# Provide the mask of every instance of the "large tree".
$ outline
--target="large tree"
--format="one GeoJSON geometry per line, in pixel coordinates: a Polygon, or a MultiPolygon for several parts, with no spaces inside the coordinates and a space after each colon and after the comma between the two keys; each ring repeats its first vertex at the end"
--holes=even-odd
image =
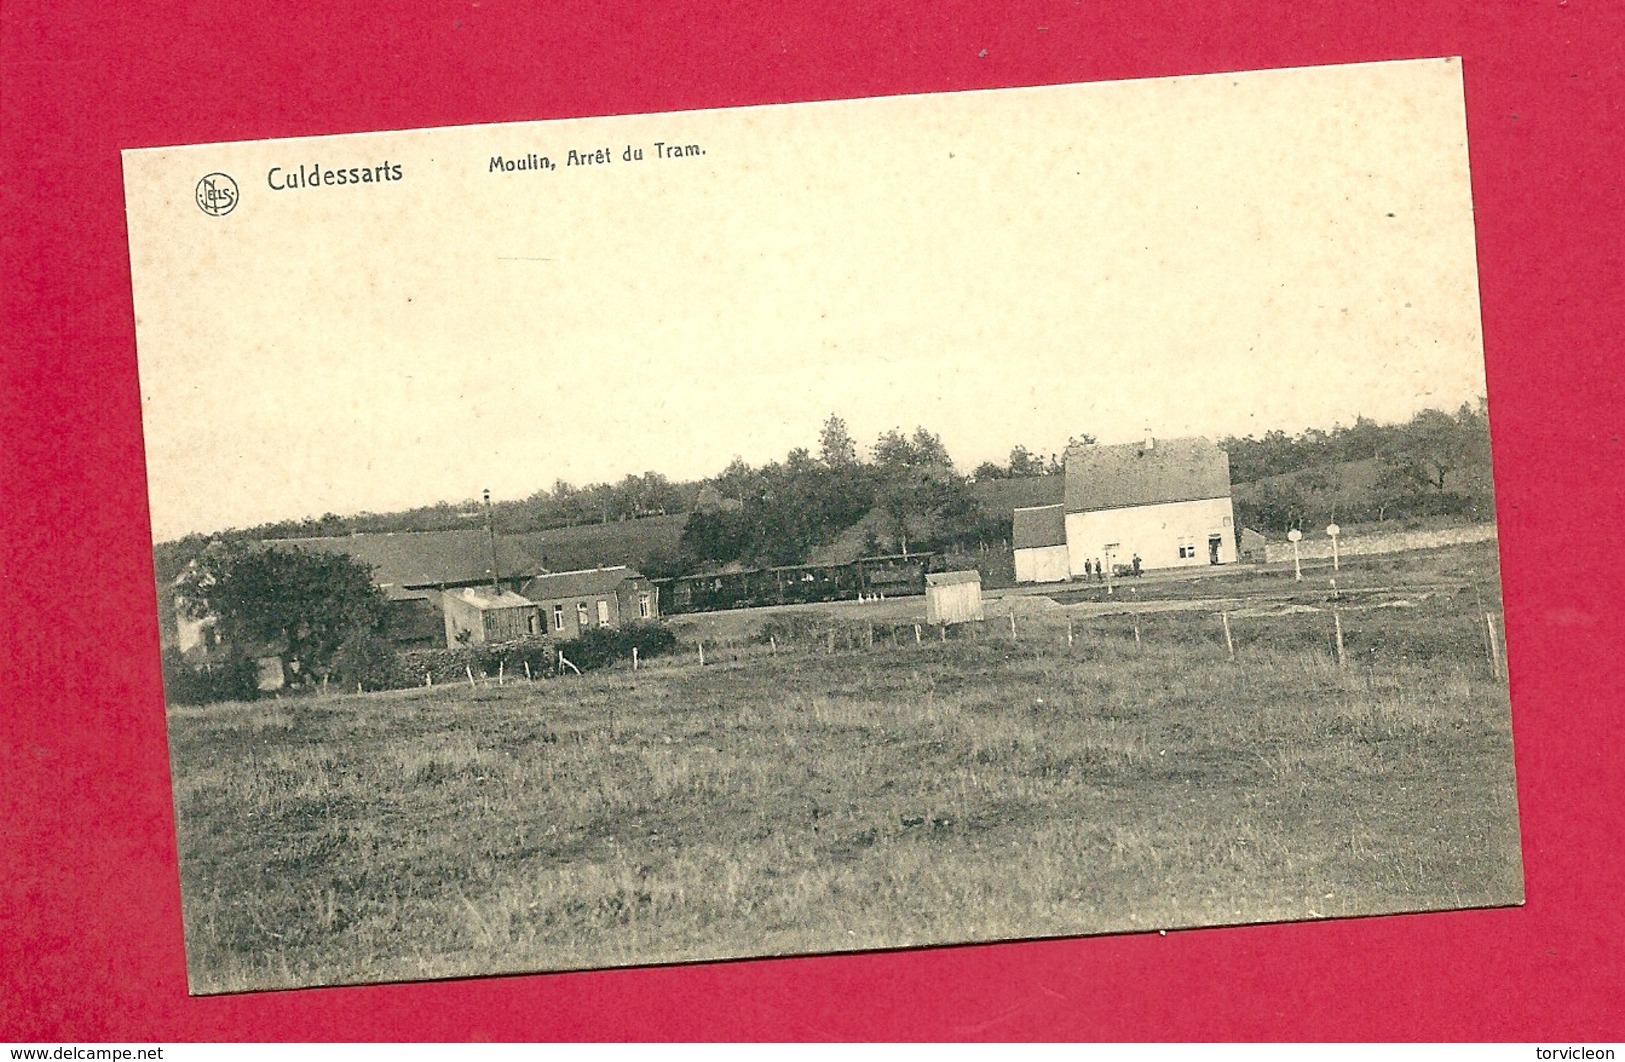
{"type": "Polygon", "coordinates": [[[827,468],[848,468],[858,463],[857,444],[850,434],[843,419],[832,413],[825,422],[820,433],[820,459],[827,468]]]}
{"type": "Polygon", "coordinates": [[[372,582],[370,568],[343,554],[248,542],[212,542],[183,571],[176,585],[177,609],[194,620],[214,616],[217,631],[228,649],[244,655],[279,655],[297,682],[312,682],[333,673],[337,660],[367,655],[368,648],[376,644],[386,608],[383,595],[372,582]]]}
{"type": "Polygon", "coordinates": [[[932,529],[940,530],[942,525],[960,525],[974,516],[974,504],[940,437],[919,426],[911,438],[894,429],[881,434],[872,448],[876,482],[875,503],[883,515],[895,548],[908,553],[910,545],[932,529]]]}

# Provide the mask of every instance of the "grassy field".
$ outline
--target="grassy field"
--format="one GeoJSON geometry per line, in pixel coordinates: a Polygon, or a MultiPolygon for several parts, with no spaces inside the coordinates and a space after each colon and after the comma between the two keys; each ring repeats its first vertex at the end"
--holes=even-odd
{"type": "Polygon", "coordinates": [[[1522,898],[1506,687],[1487,662],[1483,610],[1496,608],[1493,546],[1378,559],[1343,576],[1370,591],[1325,602],[1326,591],[1271,572],[1230,583],[1232,659],[1214,601],[1167,596],[1158,611],[1024,597],[1012,639],[1007,617],[915,642],[911,619],[828,609],[778,615],[776,646],[742,627],[714,645],[703,670],[689,650],[646,667],[548,681],[171,709],[170,725],[192,990],[205,992],[1176,927],[1513,903],[1522,898]],[[1332,603],[1345,632],[1345,667],[1335,661],[1332,603]]]}

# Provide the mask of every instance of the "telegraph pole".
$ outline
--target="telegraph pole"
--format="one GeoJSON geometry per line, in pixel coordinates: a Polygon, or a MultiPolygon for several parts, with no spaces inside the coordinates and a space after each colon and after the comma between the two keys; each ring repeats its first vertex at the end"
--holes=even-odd
{"type": "Polygon", "coordinates": [[[484,489],[483,498],[485,509],[485,520],[489,543],[491,580],[493,590],[500,592],[496,542],[492,512],[491,495],[489,489],[484,489]]]}

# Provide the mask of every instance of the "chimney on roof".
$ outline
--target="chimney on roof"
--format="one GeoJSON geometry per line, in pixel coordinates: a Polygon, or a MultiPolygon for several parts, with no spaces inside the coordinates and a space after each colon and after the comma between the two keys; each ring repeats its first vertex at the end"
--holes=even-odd
{"type": "Polygon", "coordinates": [[[1144,446],[1144,450],[1149,451],[1154,450],[1154,438],[1151,430],[1148,426],[1145,431],[1144,446]]]}
{"type": "Polygon", "coordinates": [[[493,591],[500,591],[496,539],[492,514],[490,490],[486,488],[483,492],[483,498],[485,509],[485,519],[490,548],[490,565],[491,583],[493,591]]]}

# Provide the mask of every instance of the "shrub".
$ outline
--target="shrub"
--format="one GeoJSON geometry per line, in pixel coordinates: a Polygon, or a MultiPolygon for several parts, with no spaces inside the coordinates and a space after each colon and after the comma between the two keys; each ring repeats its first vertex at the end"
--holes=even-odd
{"type": "Polygon", "coordinates": [[[657,622],[635,622],[620,628],[603,628],[589,629],[576,639],[563,643],[560,647],[569,661],[584,671],[609,666],[618,661],[628,661],[635,647],[643,660],[672,651],[676,647],[677,638],[669,628],[657,622]]]}
{"type": "Polygon", "coordinates": [[[395,689],[417,684],[422,678],[414,679],[402,665],[401,659],[384,637],[371,630],[362,629],[354,632],[341,643],[334,656],[331,673],[333,679],[342,688],[348,689],[358,685],[367,690],[395,689]]]}
{"type": "Polygon", "coordinates": [[[557,644],[538,636],[498,644],[445,648],[407,650],[397,655],[397,686],[421,686],[425,674],[432,675],[435,683],[465,681],[470,671],[478,675],[496,675],[500,669],[510,675],[524,675],[527,664],[534,677],[557,672],[559,651],[581,671],[610,666],[616,662],[629,660],[634,646],[644,660],[670,651],[676,646],[676,636],[659,622],[636,622],[620,628],[592,628],[577,638],[557,644]]]}
{"type": "Polygon", "coordinates": [[[528,663],[533,674],[545,674],[553,669],[556,657],[555,650],[543,638],[533,637],[499,644],[407,650],[397,655],[398,667],[402,677],[402,685],[421,685],[425,674],[431,675],[436,683],[465,680],[470,671],[476,674],[496,674],[500,669],[510,674],[523,674],[528,663]]]}
{"type": "Polygon", "coordinates": [[[195,667],[186,661],[178,650],[172,648],[165,651],[161,662],[166,699],[169,704],[200,704],[224,701],[252,701],[258,694],[258,668],[254,660],[242,656],[228,655],[195,667]]]}

